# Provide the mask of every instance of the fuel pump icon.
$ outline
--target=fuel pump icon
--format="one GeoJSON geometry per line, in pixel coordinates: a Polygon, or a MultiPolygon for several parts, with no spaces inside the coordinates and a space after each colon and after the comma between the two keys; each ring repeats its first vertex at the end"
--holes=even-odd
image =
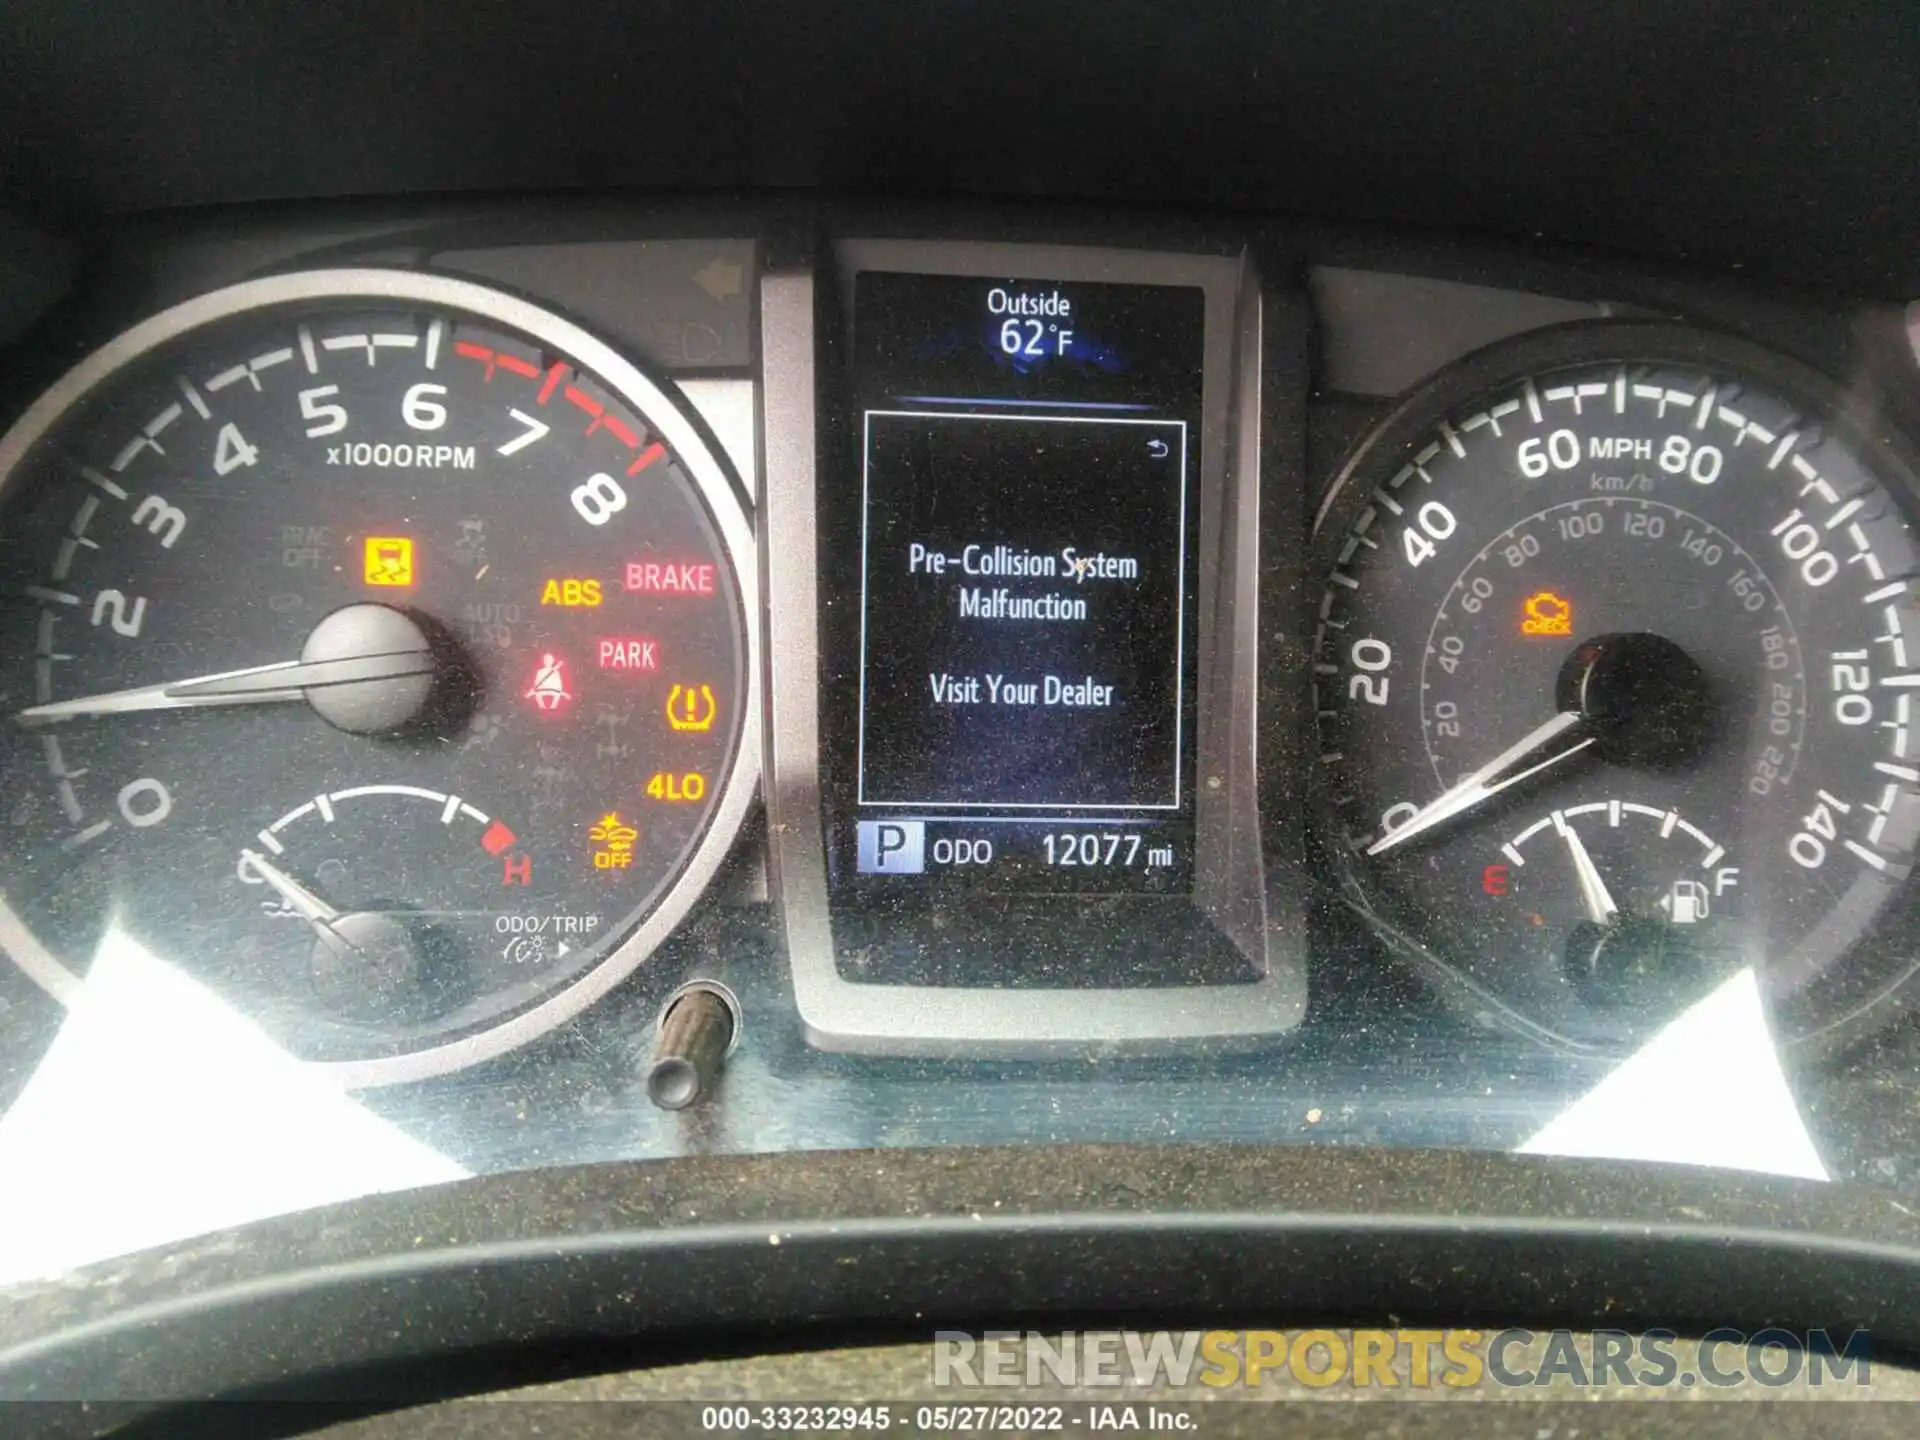
{"type": "Polygon", "coordinates": [[[1693,925],[1711,917],[1710,890],[1703,882],[1684,878],[1675,881],[1668,894],[1661,899],[1660,906],[1674,925],[1693,925]]]}

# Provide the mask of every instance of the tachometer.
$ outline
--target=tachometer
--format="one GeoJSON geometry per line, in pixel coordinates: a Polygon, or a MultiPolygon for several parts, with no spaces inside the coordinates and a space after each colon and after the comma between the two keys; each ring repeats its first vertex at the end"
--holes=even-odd
{"type": "Polygon", "coordinates": [[[749,527],[734,485],[700,431],[660,388],[579,327],[510,296],[444,277],[361,269],[282,276],[238,285],[165,312],[112,343],[60,382],[0,443],[0,944],[50,989],[71,994],[103,947],[130,944],[184,971],[294,1054],[366,1084],[438,1072],[501,1051],[576,1012],[638,964],[688,910],[738,832],[757,774],[749,527]]]}
{"type": "Polygon", "coordinates": [[[1802,367],[1736,340],[1637,322],[1552,330],[1471,358],[1405,403],[1345,467],[1316,524],[1323,576],[1313,668],[1321,741],[1317,770],[1325,851],[1349,898],[1474,1009],[1577,1046],[1622,1044],[1736,967],[1756,965],[1790,1030],[1817,1031],[1870,1001],[1912,962],[1902,946],[1869,964],[1870,936],[1902,918],[1920,830],[1920,602],[1914,468],[1897,443],[1849,416],[1839,395],[1802,367]]]}

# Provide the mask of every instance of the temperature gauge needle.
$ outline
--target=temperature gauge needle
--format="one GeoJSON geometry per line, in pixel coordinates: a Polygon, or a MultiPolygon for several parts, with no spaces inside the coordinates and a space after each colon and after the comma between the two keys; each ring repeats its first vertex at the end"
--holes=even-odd
{"type": "Polygon", "coordinates": [[[334,935],[333,925],[343,917],[341,912],[254,850],[245,848],[240,853],[251,869],[293,909],[328,936],[334,935]]]}
{"type": "Polygon", "coordinates": [[[1618,908],[1586,846],[1575,829],[1569,825],[1561,812],[1555,811],[1552,817],[1553,822],[1568,847],[1576,877],[1589,917],[1594,923],[1604,925],[1618,914],[1618,908]]]}
{"type": "Polygon", "coordinates": [[[388,912],[340,911],[252,849],[242,849],[242,857],[255,873],[313,928],[316,937],[315,966],[328,983],[354,988],[364,997],[371,994],[388,1000],[417,981],[422,957],[404,918],[388,912]]]}

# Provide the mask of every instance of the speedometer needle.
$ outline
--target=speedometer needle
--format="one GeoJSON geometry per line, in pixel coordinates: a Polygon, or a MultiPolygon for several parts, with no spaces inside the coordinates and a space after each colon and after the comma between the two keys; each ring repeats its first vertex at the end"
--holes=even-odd
{"type": "Polygon", "coordinates": [[[1618,909],[1595,863],[1576,830],[1568,824],[1563,813],[1556,810],[1552,816],[1553,822],[1568,846],[1576,876],[1589,917],[1594,923],[1605,925],[1618,913],[1618,909]]]}
{"type": "Polygon", "coordinates": [[[15,714],[16,722],[30,727],[73,719],[125,713],[304,700],[310,689],[431,674],[436,666],[432,654],[424,649],[409,649],[396,652],[336,659],[291,661],[63,700],[30,707],[15,714]]]}
{"type": "Polygon", "coordinates": [[[1560,762],[1594,744],[1597,737],[1586,736],[1525,769],[1513,769],[1531,759],[1556,740],[1579,727],[1584,716],[1578,711],[1562,711],[1411,816],[1408,820],[1371,843],[1366,854],[1378,856],[1431,829],[1474,808],[1496,794],[1560,762]]]}

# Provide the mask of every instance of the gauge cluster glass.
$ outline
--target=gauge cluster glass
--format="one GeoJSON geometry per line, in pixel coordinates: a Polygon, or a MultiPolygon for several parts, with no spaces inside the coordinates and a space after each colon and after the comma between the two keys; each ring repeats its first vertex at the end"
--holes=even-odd
{"type": "Polygon", "coordinates": [[[574,325],[476,285],[383,272],[321,272],[240,286],[151,321],[64,383],[9,436],[1,463],[0,775],[13,820],[0,878],[13,948],[56,987],[83,977],[100,949],[129,942],[181,967],[298,1058],[335,1064],[358,1082],[403,1078],[475,1059],[559,1019],[633,966],[710,877],[752,790],[753,665],[743,562],[747,532],[736,492],[705,443],[663,392],[574,325]]]}
{"type": "MultiPolygon", "coordinates": [[[[684,230],[533,244],[496,216],[417,233],[418,258],[243,278],[201,234],[153,272],[237,280],[131,324],[13,419],[0,451],[0,1166],[49,1178],[0,1204],[0,1230],[94,1257],[262,1214],[486,1171],[723,1151],[1158,1140],[1523,1149],[1893,1179],[1907,1185],[1920,1039],[1906,1002],[1920,942],[1911,878],[1920,841],[1920,463],[1885,363],[1848,374],[1846,318],[1802,305],[1798,330],[1701,289],[1686,322],[1609,319],[1571,271],[1538,295],[1435,280],[1432,248],[1403,275],[1249,232],[1203,247],[1183,228],[908,236],[832,206],[813,265],[770,269],[765,237],[684,230]],[[1699,1070],[1742,1096],[1741,1123],[1656,1105],[1699,1070]],[[138,1215],[114,1208],[123,1169],[159,1176],[138,1215]],[[1300,255],[1347,278],[1298,283],[1300,255]],[[277,1150],[234,1145],[277,1126],[277,1150]]],[[[0,1278],[39,1265],[27,1239],[0,1249],[0,1278]]],[[[1607,302],[1651,306],[1626,266],[1607,302]]]]}

